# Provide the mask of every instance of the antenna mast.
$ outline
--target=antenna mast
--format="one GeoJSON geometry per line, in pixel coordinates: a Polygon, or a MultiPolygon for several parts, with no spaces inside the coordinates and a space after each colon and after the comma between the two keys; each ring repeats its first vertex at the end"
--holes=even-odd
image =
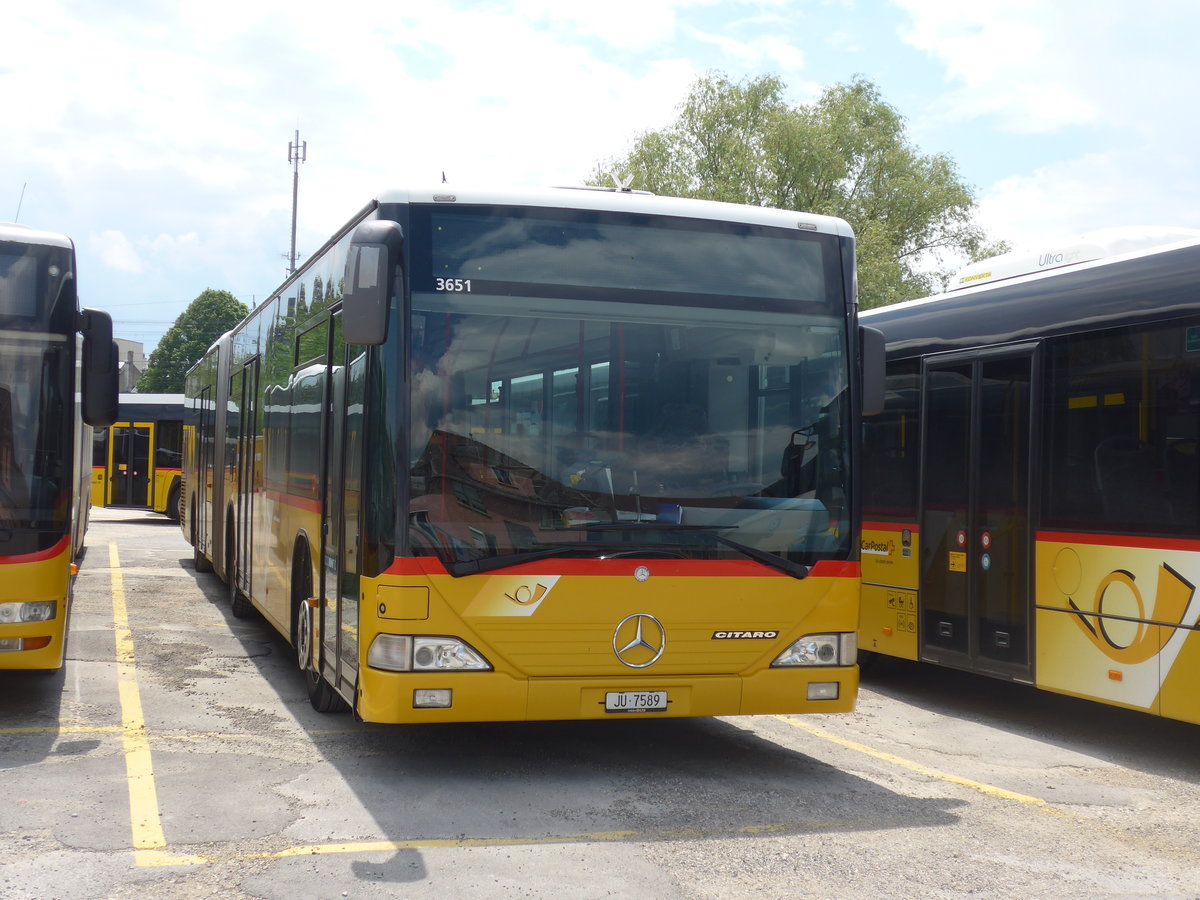
{"type": "Polygon", "coordinates": [[[291,229],[291,238],[288,274],[289,276],[296,271],[296,240],[297,218],[298,184],[298,177],[299,165],[306,160],[306,154],[307,142],[300,142],[298,128],[295,133],[295,142],[289,143],[288,160],[293,166],[294,171],[293,182],[293,195],[291,229]]]}

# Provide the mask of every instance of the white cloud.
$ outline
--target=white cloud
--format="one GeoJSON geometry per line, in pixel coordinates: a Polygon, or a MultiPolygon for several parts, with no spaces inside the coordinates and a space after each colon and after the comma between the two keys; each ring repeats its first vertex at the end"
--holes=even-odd
{"type": "Polygon", "coordinates": [[[121,231],[106,230],[96,234],[90,234],[88,238],[88,248],[106,267],[119,271],[133,273],[141,273],[145,267],[143,262],[133,244],[121,231]]]}
{"type": "Polygon", "coordinates": [[[794,43],[779,35],[762,35],[749,39],[740,40],[726,34],[706,33],[696,29],[688,29],[689,34],[696,39],[720,48],[723,54],[739,66],[769,72],[779,70],[790,72],[803,68],[806,56],[794,43]]]}
{"type": "Polygon", "coordinates": [[[1173,117],[1190,99],[1198,70],[1193,42],[1200,25],[1200,7],[1166,0],[1143,0],[1135,5],[1122,0],[1070,0],[1048,3],[1037,0],[891,0],[909,14],[912,22],[900,32],[901,39],[944,64],[948,90],[939,105],[959,121],[993,117],[1002,128],[1020,133],[1053,132],[1080,125],[1135,128],[1144,134],[1154,115],[1173,117]]]}
{"type": "Polygon", "coordinates": [[[1032,249],[1041,243],[1101,229],[1135,226],[1200,226],[1196,210],[1200,198],[1194,180],[1185,183],[1165,181],[1137,155],[1119,151],[1084,155],[1079,159],[1051,164],[1024,175],[1007,178],[986,189],[979,203],[979,220],[992,236],[1009,239],[1021,249],[1032,249]]]}

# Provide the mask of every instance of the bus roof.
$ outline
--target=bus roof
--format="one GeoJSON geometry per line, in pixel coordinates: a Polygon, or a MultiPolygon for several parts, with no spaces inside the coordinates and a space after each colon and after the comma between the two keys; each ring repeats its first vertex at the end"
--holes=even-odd
{"type": "Polygon", "coordinates": [[[1200,230],[1169,227],[1127,227],[1101,230],[1066,239],[1052,241],[1039,250],[1019,250],[972,263],[958,270],[946,291],[953,291],[1100,259],[1160,251],[1174,245],[1193,243],[1200,239],[1200,230]]]}
{"type": "Polygon", "coordinates": [[[884,331],[890,356],[931,353],[1042,338],[1047,336],[1195,314],[1197,307],[1194,285],[1200,272],[1200,237],[971,286],[933,296],[863,311],[861,322],[884,331]]]}
{"type": "Polygon", "coordinates": [[[381,192],[378,197],[379,203],[456,204],[545,207],[627,212],[717,220],[799,229],[848,237],[854,236],[849,223],[836,217],[724,202],[660,196],[644,192],[584,186],[518,189],[485,189],[463,188],[447,184],[428,189],[395,189],[381,192]]]}
{"type": "Polygon", "coordinates": [[[15,223],[0,223],[0,241],[59,247],[63,249],[73,249],[73,244],[70,238],[60,233],[39,230],[23,224],[15,223]]]}
{"type": "Polygon", "coordinates": [[[181,405],[185,403],[186,399],[185,395],[181,393],[120,393],[119,398],[120,405],[165,405],[176,404],[181,405]]]}

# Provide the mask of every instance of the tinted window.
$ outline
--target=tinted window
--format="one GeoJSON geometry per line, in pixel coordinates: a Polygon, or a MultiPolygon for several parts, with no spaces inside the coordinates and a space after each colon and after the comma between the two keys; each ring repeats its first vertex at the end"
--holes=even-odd
{"type": "Polygon", "coordinates": [[[1045,410],[1044,506],[1046,523],[1057,527],[1122,532],[1146,532],[1194,536],[1200,517],[1197,441],[1200,410],[1200,319],[1190,319],[1162,325],[1110,330],[1052,341],[1048,358],[1049,393],[1045,410]]]}

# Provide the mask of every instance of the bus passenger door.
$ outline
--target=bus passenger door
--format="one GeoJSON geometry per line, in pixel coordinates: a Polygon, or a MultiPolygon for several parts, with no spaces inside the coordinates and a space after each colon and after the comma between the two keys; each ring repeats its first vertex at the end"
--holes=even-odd
{"type": "Polygon", "coordinates": [[[119,423],[112,427],[108,462],[109,484],[109,494],[106,505],[148,507],[152,504],[151,490],[153,483],[150,449],[153,441],[154,423],[119,423]]]}
{"type": "Polygon", "coordinates": [[[360,474],[360,434],[363,415],[362,391],[363,371],[361,359],[350,359],[350,348],[343,343],[340,313],[335,313],[331,322],[329,364],[326,381],[325,478],[322,508],[322,598],[321,611],[322,671],[327,680],[345,697],[352,697],[357,683],[358,659],[358,485],[360,474]]]}
{"type": "Polygon", "coordinates": [[[925,362],[923,378],[924,416],[921,546],[920,637],[922,659],[1021,681],[1030,681],[1032,611],[1031,558],[1029,526],[1032,346],[993,353],[949,355],[925,362]]]}
{"type": "Polygon", "coordinates": [[[213,498],[213,478],[215,427],[213,389],[207,385],[199,393],[196,399],[197,421],[194,439],[195,467],[195,484],[192,489],[194,519],[192,524],[193,538],[198,559],[211,551],[211,505],[213,498]]]}
{"type": "Polygon", "coordinates": [[[254,357],[243,366],[243,377],[239,380],[240,396],[236,398],[237,408],[241,411],[236,436],[236,458],[238,462],[236,492],[236,565],[227,560],[231,578],[236,578],[238,587],[247,597],[252,595],[254,492],[261,459],[261,448],[258,441],[258,381],[259,357],[254,357]]]}

